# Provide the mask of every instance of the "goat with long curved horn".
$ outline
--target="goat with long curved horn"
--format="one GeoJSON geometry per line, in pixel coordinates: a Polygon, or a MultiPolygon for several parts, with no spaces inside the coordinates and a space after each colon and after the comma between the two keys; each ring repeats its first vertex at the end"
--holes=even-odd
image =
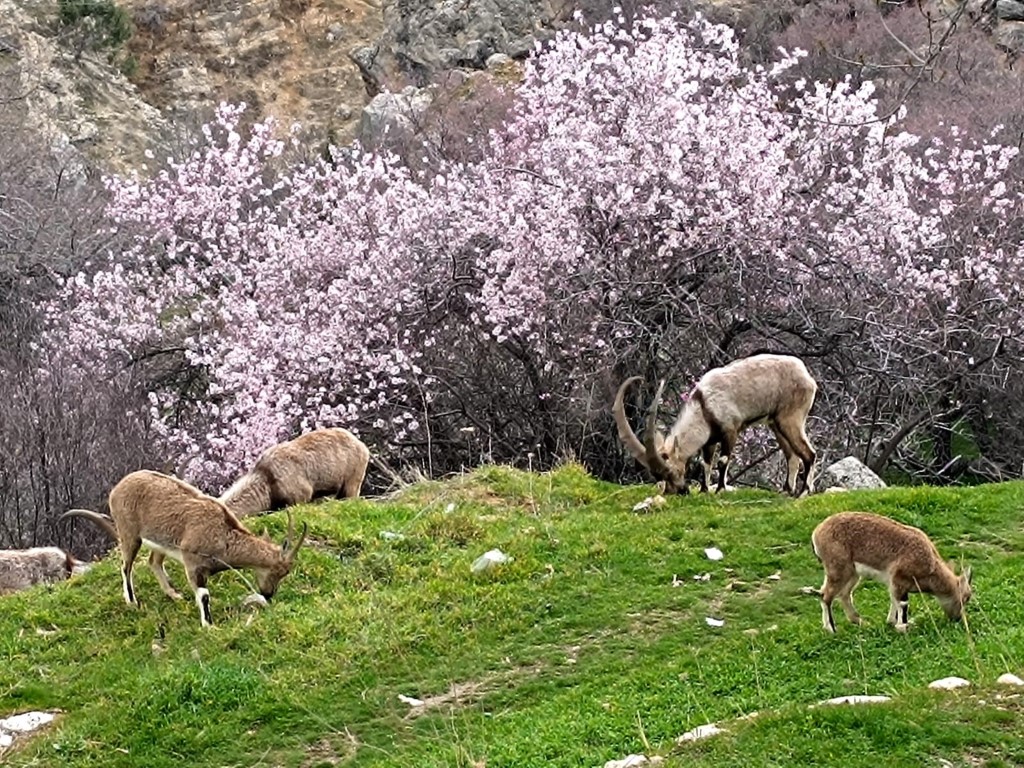
{"type": "Polygon", "coordinates": [[[817,384],[800,358],[784,355],[762,354],[738,360],[707,372],[690,393],[671,430],[664,436],[657,430],[656,421],[665,383],[661,382],[647,415],[644,441],[639,439],[630,426],[624,412],[624,392],[641,377],[631,377],[620,385],[612,408],[620,439],[629,453],[648,469],[657,480],[664,482],[666,492],[687,493],[686,469],[689,461],[700,452],[704,469],[700,490],[709,491],[715,450],[720,449],[718,491],[726,488],[727,470],[738,437],[747,427],[760,423],[769,424],[787,461],[786,491],[795,496],[813,492],[815,452],[806,436],[806,419],[815,399],[817,384]]]}

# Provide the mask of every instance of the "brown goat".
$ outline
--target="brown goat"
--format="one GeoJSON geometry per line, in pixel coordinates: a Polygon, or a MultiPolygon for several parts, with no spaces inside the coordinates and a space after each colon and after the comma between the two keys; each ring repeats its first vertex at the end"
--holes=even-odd
{"type": "Polygon", "coordinates": [[[190,585],[194,591],[202,626],[211,625],[210,598],[206,586],[209,576],[228,569],[253,568],[260,594],[268,601],[273,597],[281,580],[289,573],[306,535],[305,523],[298,541],[294,543],[294,524],[289,514],[287,538],[282,546],[249,532],[222,503],[179,479],[144,469],[127,475],[112,490],[109,497],[110,517],[80,508],[68,511],[61,517],[78,516],[90,520],[116,539],[122,555],[122,578],[125,601],[130,605],[138,605],[132,581],[132,566],[142,544],[151,548],[149,563],[163,591],[175,600],[182,597],[171,585],[163,566],[165,557],[170,556],[183,564],[190,585]]]}
{"type": "Polygon", "coordinates": [[[21,550],[0,550],[0,595],[10,594],[40,584],[50,584],[68,579],[71,575],[88,570],[88,564],[78,561],[69,553],[58,547],[38,547],[21,550]]]}
{"type": "Polygon", "coordinates": [[[817,386],[801,359],[787,355],[759,354],[707,371],[692,390],[668,435],[664,436],[657,430],[656,419],[665,383],[661,382],[648,414],[643,443],[634,433],[625,417],[623,400],[626,389],[641,377],[628,378],[619,388],[613,406],[619,437],[629,452],[659,480],[664,482],[666,492],[688,493],[686,471],[689,460],[700,453],[703,465],[701,491],[708,492],[715,450],[720,447],[718,491],[725,489],[728,465],[738,437],[747,427],[767,422],[788,462],[785,490],[795,496],[813,492],[815,452],[806,435],[806,420],[815,398],[817,386]],[[802,469],[803,489],[798,487],[802,469]]]}
{"type": "Polygon", "coordinates": [[[950,620],[959,621],[964,607],[972,596],[970,568],[959,576],[942,559],[928,536],[921,530],[878,515],[858,512],[842,512],[830,516],[816,527],[812,534],[812,546],[825,571],[825,580],[821,591],[822,623],[827,632],[836,632],[831,608],[833,600],[838,596],[848,618],[853,624],[861,624],[861,619],[853,604],[852,593],[863,576],[881,582],[889,587],[891,603],[887,621],[900,631],[906,631],[908,623],[908,595],[913,592],[934,594],[950,620]]]}
{"type": "Polygon", "coordinates": [[[328,428],[314,431],[271,447],[264,451],[252,469],[221,495],[220,500],[239,517],[307,502],[319,496],[358,498],[370,457],[369,449],[351,432],[342,428],[328,428]]]}

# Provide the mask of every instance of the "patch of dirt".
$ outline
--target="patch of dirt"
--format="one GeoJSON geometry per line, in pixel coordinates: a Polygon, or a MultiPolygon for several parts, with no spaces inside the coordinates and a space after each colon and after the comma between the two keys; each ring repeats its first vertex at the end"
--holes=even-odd
{"type": "Polygon", "coordinates": [[[626,614],[630,620],[628,631],[633,634],[649,634],[669,629],[692,620],[694,616],[693,611],[680,611],[665,609],[656,609],[651,611],[626,614]]]}
{"type": "Polygon", "coordinates": [[[335,733],[321,739],[306,749],[307,756],[301,764],[303,768],[312,768],[312,766],[337,765],[349,762],[355,757],[360,745],[355,736],[347,728],[342,732],[335,733]]]}
{"type": "Polygon", "coordinates": [[[405,720],[414,719],[437,710],[452,709],[474,703],[488,694],[503,688],[512,688],[521,681],[539,674],[545,665],[537,664],[492,673],[479,680],[452,683],[448,690],[443,693],[419,698],[419,704],[410,708],[405,720]]]}
{"type": "MultiPolygon", "coordinates": [[[[740,595],[751,600],[758,600],[763,598],[779,585],[781,579],[766,577],[756,581],[746,581],[729,576],[729,580],[709,603],[708,608],[710,615],[718,616],[722,610],[727,600],[730,595],[740,595]]],[[[777,573],[772,576],[782,576],[777,573]]]]}
{"type": "Polygon", "coordinates": [[[355,537],[344,538],[338,541],[331,541],[317,537],[307,537],[304,545],[308,548],[314,549],[331,554],[340,558],[354,558],[360,555],[363,551],[365,547],[365,543],[361,538],[355,537]]]}
{"type": "Polygon", "coordinates": [[[707,611],[709,616],[713,616],[717,617],[721,615],[725,603],[728,597],[731,593],[731,590],[725,588],[718,592],[708,605],[707,611]]]}
{"type": "Polygon", "coordinates": [[[968,754],[963,756],[958,762],[952,762],[943,758],[938,758],[938,764],[940,768],[959,768],[981,766],[988,764],[988,759],[968,754]]]}

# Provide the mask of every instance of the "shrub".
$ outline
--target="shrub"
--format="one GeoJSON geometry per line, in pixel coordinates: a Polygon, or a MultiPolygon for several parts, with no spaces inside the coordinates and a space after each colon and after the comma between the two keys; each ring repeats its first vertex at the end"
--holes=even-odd
{"type": "Polygon", "coordinates": [[[83,527],[72,541],[69,526],[56,524],[60,514],[73,505],[102,508],[109,490],[121,475],[154,459],[146,448],[144,412],[145,392],[131,374],[117,377],[116,386],[85,374],[65,352],[53,356],[40,344],[43,326],[40,308],[54,295],[55,279],[84,270],[94,257],[119,245],[103,222],[104,190],[92,178],[86,160],[72,150],[55,148],[26,110],[17,64],[0,70],[0,176],[0,348],[0,514],[0,547],[18,547],[57,543],[72,547],[81,558],[98,545],[108,546],[104,536],[83,527]]]}
{"type": "Polygon", "coordinates": [[[132,37],[132,24],[128,13],[110,0],[59,0],[58,15],[61,26],[78,37],[79,54],[84,49],[98,50],[119,48],[132,37]]]}

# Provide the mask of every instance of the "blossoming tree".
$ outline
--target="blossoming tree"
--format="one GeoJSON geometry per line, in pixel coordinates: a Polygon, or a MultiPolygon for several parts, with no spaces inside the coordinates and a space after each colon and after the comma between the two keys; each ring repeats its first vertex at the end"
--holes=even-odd
{"type": "Polygon", "coordinates": [[[707,367],[763,348],[805,355],[822,384],[815,427],[818,441],[845,450],[893,440],[923,409],[930,415],[964,399],[979,375],[996,380],[1007,371],[1007,345],[1020,335],[1021,191],[1007,182],[1018,152],[996,139],[978,147],[952,130],[928,140],[900,130],[900,114],[880,119],[869,86],[794,80],[786,75],[799,53],[783,53],[772,68],[743,66],[732,30],[697,18],[684,24],[673,19],[639,19],[561,33],[527,62],[510,119],[490,132],[480,159],[412,171],[393,156],[340,149],[330,159],[286,168],[273,123],[261,123],[243,138],[238,107],[221,106],[205,147],[149,179],[111,179],[110,218],[135,234],[131,249],[90,275],[72,279],[52,309],[61,348],[86,370],[150,366],[152,419],[183,473],[208,485],[222,484],[269,444],[318,425],[348,424],[382,451],[441,471],[478,458],[550,461],[561,451],[574,451],[601,472],[605,456],[618,455],[607,412],[611,392],[624,375],[669,376],[679,391],[707,367]],[[931,401],[941,383],[944,402],[931,401]]]}

